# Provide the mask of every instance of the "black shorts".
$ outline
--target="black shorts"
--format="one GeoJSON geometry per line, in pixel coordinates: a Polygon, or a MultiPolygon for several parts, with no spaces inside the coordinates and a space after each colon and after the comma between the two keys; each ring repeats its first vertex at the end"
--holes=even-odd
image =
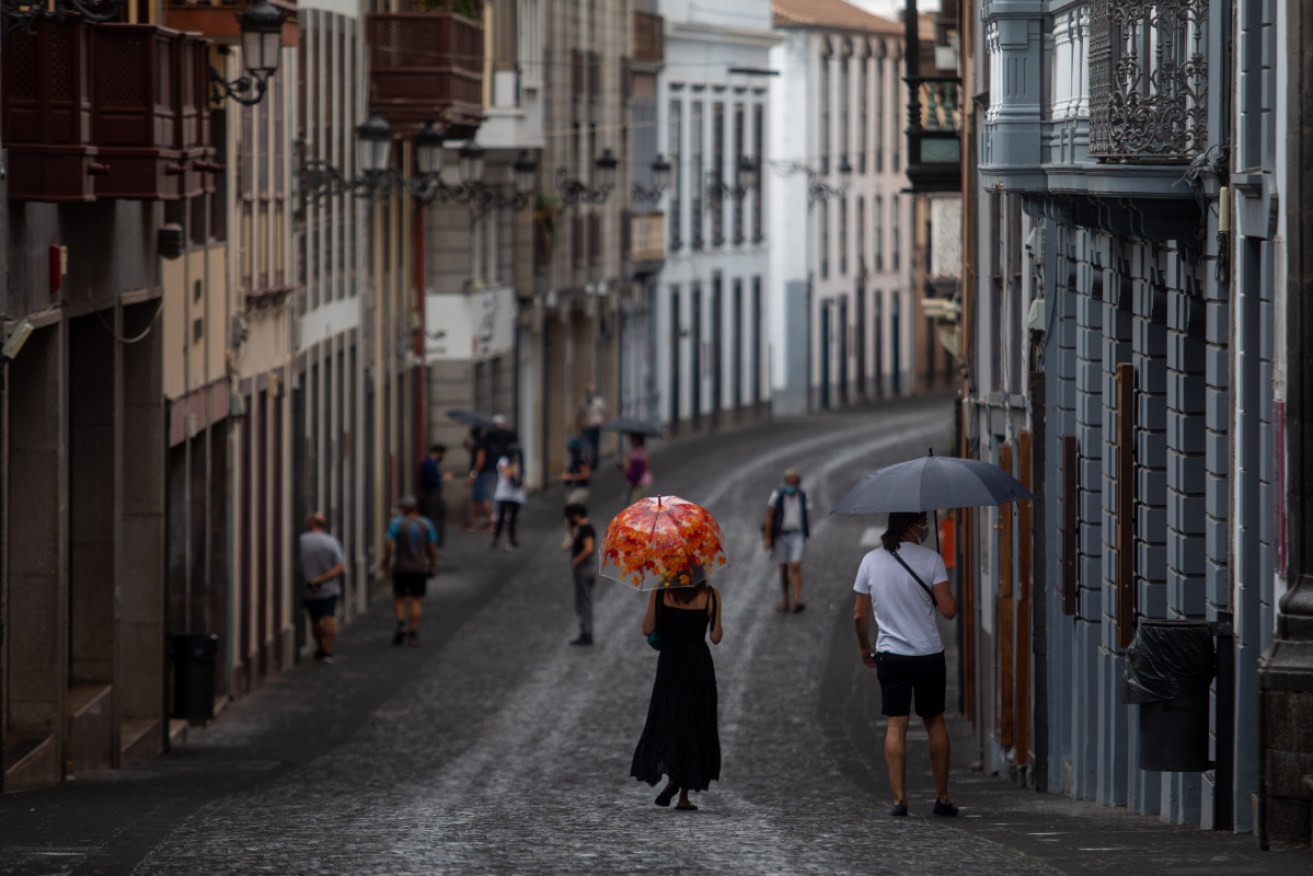
{"type": "Polygon", "coordinates": [[[876,656],[877,672],[882,694],[882,714],[890,717],[910,715],[914,695],[917,715],[923,718],[933,718],[945,712],[946,684],[946,663],[943,651],[936,654],[921,656],[902,655],[890,652],[878,652],[876,656]]]}
{"type": "Polygon", "coordinates": [[[305,608],[312,622],[317,622],[327,617],[334,617],[336,613],[337,596],[332,596],[303,600],[305,608]]]}
{"type": "Polygon", "coordinates": [[[393,577],[393,588],[394,596],[399,597],[423,598],[426,594],[427,573],[416,573],[394,572],[393,577]]]}

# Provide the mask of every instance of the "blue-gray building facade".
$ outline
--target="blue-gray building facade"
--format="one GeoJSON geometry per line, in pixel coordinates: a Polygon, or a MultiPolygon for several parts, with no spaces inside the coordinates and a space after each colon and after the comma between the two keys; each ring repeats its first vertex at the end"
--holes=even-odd
{"type": "Polygon", "coordinates": [[[1274,0],[981,0],[963,7],[964,75],[974,78],[976,173],[966,172],[975,210],[969,382],[964,391],[967,452],[1019,468],[1024,445],[1036,494],[1034,551],[1022,562],[1022,539],[999,541],[999,525],[1021,512],[1013,506],[978,514],[967,539],[975,572],[968,671],[977,694],[976,725],[985,767],[1063,793],[1175,822],[1249,832],[1259,783],[1259,659],[1271,641],[1283,587],[1278,558],[1280,380],[1275,312],[1282,267],[1280,207],[1283,65],[1276,25],[1285,5],[1274,0]],[[1145,618],[1214,621],[1220,666],[1209,697],[1209,771],[1178,773],[1141,770],[1137,707],[1122,702],[1127,646],[1145,618]],[[1011,731],[1014,720],[1028,725],[1024,751],[1011,731]],[[1015,587],[1029,600],[999,599],[1015,587]],[[1033,558],[1033,581],[1019,581],[1033,558]]]}

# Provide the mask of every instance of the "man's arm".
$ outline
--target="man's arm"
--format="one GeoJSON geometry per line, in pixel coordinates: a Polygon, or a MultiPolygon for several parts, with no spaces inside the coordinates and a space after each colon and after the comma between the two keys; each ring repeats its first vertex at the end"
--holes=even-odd
{"type": "Polygon", "coordinates": [[[317,576],[311,580],[312,586],[317,587],[344,574],[345,570],[344,563],[340,561],[322,575],[317,576]]]}
{"type": "Polygon", "coordinates": [[[773,548],[773,539],[774,507],[773,503],[768,503],[763,522],[763,534],[764,544],[767,549],[773,548]]]}
{"type": "Polygon", "coordinates": [[[874,668],[875,662],[869,636],[872,607],[870,594],[858,593],[855,600],[854,611],[854,625],[862,661],[866,666],[874,668]]]}
{"type": "Polygon", "coordinates": [[[595,544],[594,536],[586,536],[583,541],[581,552],[572,558],[571,562],[572,566],[577,567],[581,565],[591,557],[595,544]]]}

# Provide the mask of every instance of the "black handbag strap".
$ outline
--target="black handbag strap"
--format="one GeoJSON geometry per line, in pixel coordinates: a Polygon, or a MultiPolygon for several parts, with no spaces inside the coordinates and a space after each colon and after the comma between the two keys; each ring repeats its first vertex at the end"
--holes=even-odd
{"type": "Polygon", "coordinates": [[[921,578],[903,559],[898,553],[896,549],[889,552],[897,561],[912,577],[916,582],[927,594],[930,598],[933,606],[937,607],[937,600],[932,590],[921,578]]]}

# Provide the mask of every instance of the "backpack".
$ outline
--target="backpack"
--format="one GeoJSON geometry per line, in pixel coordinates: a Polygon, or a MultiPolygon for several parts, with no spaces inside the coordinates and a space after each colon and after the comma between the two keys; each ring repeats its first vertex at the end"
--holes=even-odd
{"type": "Polygon", "coordinates": [[[395,570],[400,573],[411,574],[427,573],[429,569],[428,546],[429,529],[427,524],[419,518],[403,518],[399,524],[395,544],[395,570]]]}

